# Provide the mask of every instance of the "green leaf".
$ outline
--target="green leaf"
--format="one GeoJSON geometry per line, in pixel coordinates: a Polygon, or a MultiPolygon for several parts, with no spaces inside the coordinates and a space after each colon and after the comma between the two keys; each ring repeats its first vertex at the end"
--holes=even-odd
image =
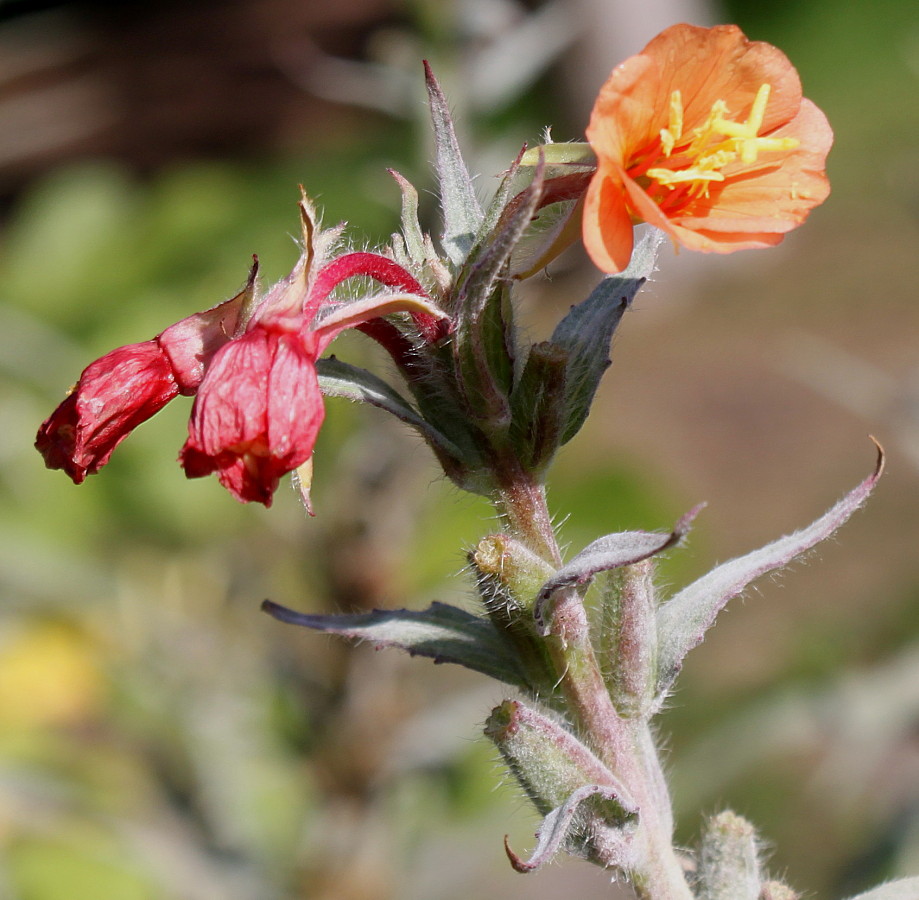
{"type": "Polygon", "coordinates": [[[372,642],[376,648],[393,647],[407,651],[411,655],[427,656],[438,663],[455,663],[517,687],[524,687],[527,681],[519,668],[516,660],[494,627],[488,620],[449,605],[435,602],[426,610],[375,610],[369,613],[350,615],[316,615],[299,613],[267,600],[262,603],[262,609],[280,621],[338,635],[351,640],[372,642]]]}
{"type": "Polygon", "coordinates": [[[566,424],[565,385],[568,356],[560,347],[547,341],[541,341],[531,346],[521,374],[511,396],[512,427],[511,436],[516,453],[525,469],[542,474],[550,463],[560,445],[562,433],[566,424]]]}
{"type": "Polygon", "coordinates": [[[448,257],[455,265],[460,266],[467,257],[483,219],[483,213],[460,151],[447,101],[429,65],[425,60],[426,82],[435,136],[435,167],[439,180],[444,219],[443,245],[448,257]]]}
{"type": "Polygon", "coordinates": [[[703,640],[705,633],[730,599],[738,595],[754,580],[767,573],[783,567],[833,534],[866,500],[883,472],[884,455],[879,445],[875,471],[821,517],[803,529],[781,538],[759,549],[718,566],[682,590],[660,607],[657,613],[660,661],[658,689],[659,701],[663,699],[681,669],[686,654],[703,640]]]}
{"type": "Polygon", "coordinates": [[[522,874],[534,871],[548,863],[564,848],[577,855],[593,856],[596,852],[593,847],[581,848],[583,831],[593,832],[594,840],[602,839],[604,855],[597,859],[604,865],[616,864],[625,865],[628,852],[628,838],[638,825],[638,807],[624,803],[618,789],[605,785],[584,785],[573,792],[566,802],[546,815],[537,834],[538,844],[527,861],[513,852],[505,839],[505,850],[514,869],[522,874]],[[607,817],[617,824],[609,826],[599,822],[591,822],[591,828],[586,830],[579,818],[582,808],[595,799],[605,803],[607,817]]]}
{"type": "Polygon", "coordinates": [[[565,393],[568,420],[560,443],[566,443],[579,431],[587,417],[594,396],[602,376],[610,364],[610,346],[613,334],[628,306],[653,270],[663,235],[655,229],[644,238],[635,249],[629,267],[622,273],[604,278],[586,300],[574,306],[557,327],[550,340],[568,353],[569,361],[566,374],[565,393]]]}
{"type": "Polygon", "coordinates": [[[424,419],[407,400],[385,381],[367,370],[348,364],[333,356],[318,360],[316,366],[320,387],[325,396],[344,398],[356,402],[364,402],[385,410],[413,428],[435,449],[458,462],[462,462],[462,454],[458,447],[424,419]]]}
{"type": "Polygon", "coordinates": [[[595,540],[563,566],[544,584],[537,595],[534,610],[534,619],[541,628],[544,624],[549,610],[547,606],[554,593],[565,588],[582,585],[589,582],[599,573],[635,564],[661,552],[679,542],[685,535],[704,504],[695,506],[679,520],[671,533],[635,531],[614,533],[595,540]]]}

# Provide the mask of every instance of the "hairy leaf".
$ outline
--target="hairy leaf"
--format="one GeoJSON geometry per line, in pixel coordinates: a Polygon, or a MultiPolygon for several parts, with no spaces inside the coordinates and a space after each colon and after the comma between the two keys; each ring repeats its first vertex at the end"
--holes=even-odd
{"type": "Polygon", "coordinates": [[[320,388],[325,396],[344,398],[357,402],[364,402],[385,410],[415,429],[433,446],[446,455],[459,461],[462,457],[459,448],[425,420],[406,399],[385,381],[367,370],[348,364],[334,357],[319,359],[316,364],[320,388]]]}
{"type": "MultiPolygon", "coordinates": [[[[566,802],[546,815],[537,835],[537,845],[528,861],[521,859],[510,847],[505,837],[505,850],[514,869],[522,874],[534,871],[553,859],[560,849],[573,849],[583,842],[583,835],[577,833],[583,829],[578,815],[585,803],[596,797],[607,802],[610,814],[617,826],[624,842],[627,834],[637,826],[638,808],[630,803],[625,803],[615,788],[599,785],[586,785],[573,792],[566,802]]],[[[604,860],[608,865],[611,860],[604,860]]]]}
{"type": "Polygon", "coordinates": [[[642,531],[614,533],[594,541],[562,567],[551,579],[544,584],[537,595],[534,616],[539,624],[545,619],[546,605],[554,593],[560,589],[586,583],[599,573],[637,563],[674,545],[687,533],[692,522],[704,505],[697,505],[679,520],[670,534],[642,531]]]}
{"type": "Polygon", "coordinates": [[[649,232],[637,245],[628,268],[620,274],[604,277],[587,299],[574,306],[556,328],[550,340],[569,353],[569,363],[566,375],[566,393],[567,421],[561,443],[567,442],[579,431],[587,417],[594,396],[602,376],[610,364],[610,346],[613,334],[628,306],[654,269],[659,247],[664,235],[656,229],[649,232]]]}
{"type": "Polygon", "coordinates": [[[443,244],[448,257],[457,266],[461,265],[470,251],[483,219],[483,212],[475,194],[474,188],[461,154],[447,101],[429,65],[425,62],[426,82],[435,136],[435,165],[439,180],[444,219],[444,231],[443,244]]]}
{"type": "Polygon", "coordinates": [[[884,455],[879,445],[875,471],[820,518],[805,528],[777,540],[753,552],[720,565],[678,593],[658,609],[659,651],[660,662],[658,692],[661,700],[675,679],[688,652],[702,641],[707,630],[730,599],[738,595],[755,579],[784,566],[833,534],[867,499],[883,471],[884,455]]]}
{"type": "Polygon", "coordinates": [[[517,687],[523,687],[526,682],[507,646],[492,624],[488,620],[449,605],[435,602],[427,610],[376,610],[369,613],[349,615],[321,615],[300,613],[267,600],[262,603],[262,609],[280,621],[340,636],[351,640],[372,642],[377,648],[392,647],[404,650],[410,654],[428,657],[439,663],[449,662],[461,665],[517,687]]]}

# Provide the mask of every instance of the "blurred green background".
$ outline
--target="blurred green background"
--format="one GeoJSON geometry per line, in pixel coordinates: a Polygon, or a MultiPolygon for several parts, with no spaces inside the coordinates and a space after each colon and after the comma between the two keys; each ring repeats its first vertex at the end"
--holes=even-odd
{"type": "MultiPolygon", "coordinates": [[[[616,528],[665,528],[699,499],[710,502],[687,547],[666,560],[661,579],[676,586],[712,565],[807,523],[871,470],[873,432],[889,450],[889,472],[868,506],[818,555],[738,602],[691,659],[665,719],[681,842],[693,842],[703,814],[730,805],[761,828],[773,872],[816,897],[841,898],[887,876],[919,872],[919,303],[919,14],[912,0],[696,3],[340,0],[333,5],[292,0],[104,5],[0,2],[0,392],[4,422],[0,437],[0,897],[27,900],[282,900],[457,900],[462,897],[613,897],[607,876],[573,860],[524,879],[507,866],[500,838],[528,848],[537,820],[507,782],[479,728],[502,690],[477,676],[283,627],[258,611],[264,597],[310,612],[469,601],[463,551],[496,526],[486,505],[443,484],[422,446],[377,412],[332,402],[316,454],[313,520],[283,486],[272,510],[239,505],[212,479],[188,482],[175,462],[190,404],[180,399],[125,442],[102,474],[76,489],[31,449],[37,427],[91,359],[236,293],[256,251],[268,284],[294,264],[298,182],[361,244],[382,241],[397,225],[398,191],[384,169],[395,166],[428,196],[428,228],[437,231],[419,59],[430,58],[448,93],[484,195],[520,146],[551,123],[555,140],[579,138],[597,86],[615,64],[672,21],[732,22],[786,50],[838,134],[829,169],[835,193],[779,250],[716,258],[666,255],[617,335],[613,368],[586,428],[558,460],[549,499],[572,549],[616,528]]],[[[527,331],[539,338],[598,277],[575,253],[524,292],[527,331]]],[[[361,337],[342,339],[337,354],[385,372],[385,365],[361,337]]]]}

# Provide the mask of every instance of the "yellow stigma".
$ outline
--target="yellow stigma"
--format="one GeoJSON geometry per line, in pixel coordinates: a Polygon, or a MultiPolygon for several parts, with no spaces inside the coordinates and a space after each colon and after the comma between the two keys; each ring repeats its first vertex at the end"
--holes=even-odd
{"type": "Polygon", "coordinates": [[[674,168],[664,167],[649,168],[644,174],[670,189],[687,184],[706,197],[712,181],[724,181],[723,168],[738,159],[746,166],[757,162],[759,152],[787,152],[800,146],[796,138],[760,137],[759,132],[763,126],[771,89],[770,84],[763,84],[757,92],[745,122],[730,120],[727,104],[721,99],[714,102],[704,124],[692,130],[686,141],[683,134],[684,116],[681,92],[677,89],[671,94],[667,127],[659,131],[663,158],[675,162],[674,168]]]}

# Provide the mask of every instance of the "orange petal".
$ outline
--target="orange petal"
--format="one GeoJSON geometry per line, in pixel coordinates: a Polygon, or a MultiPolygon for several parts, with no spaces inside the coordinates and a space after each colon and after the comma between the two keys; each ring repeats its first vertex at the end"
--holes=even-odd
{"type": "Polygon", "coordinates": [[[669,108],[669,93],[664,100],[659,87],[659,74],[652,60],[641,55],[631,57],[614,69],[607,81],[601,88],[596,101],[585,133],[588,140],[599,159],[624,166],[637,148],[644,146],[656,138],[661,128],[666,127],[669,108]]]}
{"type": "Polygon", "coordinates": [[[823,202],[829,194],[829,184],[825,174],[825,160],[833,138],[832,131],[823,113],[811,101],[803,100],[796,118],[772,134],[778,137],[796,137],[800,142],[799,147],[792,151],[776,155],[773,161],[768,160],[772,154],[764,154],[755,166],[746,168],[740,173],[726,169],[727,181],[713,187],[709,200],[701,199],[672,220],[675,225],[695,230],[727,232],[786,232],[801,224],[813,208],[823,202]]]}
{"type": "Polygon", "coordinates": [[[737,26],[728,25],[709,28],[680,24],[666,29],[646,46],[641,55],[653,60],[660,74],[658,103],[665,109],[673,90],[681,90],[684,113],[684,131],[688,132],[706,121],[714,103],[719,100],[725,101],[732,118],[745,118],[762,84],[771,84],[771,94],[761,131],[770,131],[790,120],[797,112],[802,96],[800,80],[794,66],[778,48],[764,42],[750,42],[737,26]]]}
{"type": "Polygon", "coordinates": [[[600,169],[591,181],[585,197],[583,220],[583,239],[585,247],[594,264],[604,272],[613,273],[624,270],[628,265],[632,253],[634,241],[632,220],[627,207],[625,191],[621,180],[613,169],[600,169]]]}

